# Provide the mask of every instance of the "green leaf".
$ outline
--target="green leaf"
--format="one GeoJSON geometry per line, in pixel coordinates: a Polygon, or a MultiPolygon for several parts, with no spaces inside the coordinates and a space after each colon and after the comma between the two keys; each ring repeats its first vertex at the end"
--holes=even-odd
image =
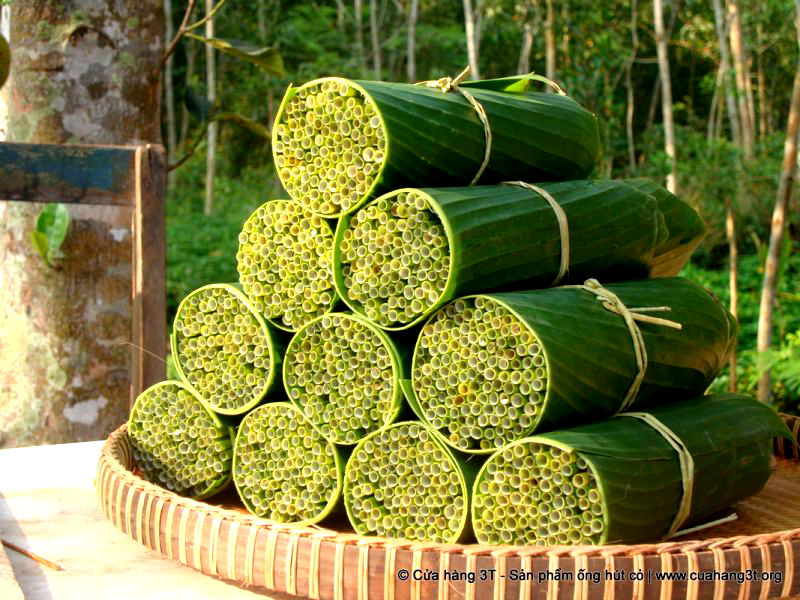
{"type": "Polygon", "coordinates": [[[283,77],[285,73],[282,57],[276,47],[267,47],[261,48],[240,40],[217,38],[209,38],[188,33],[188,37],[208,44],[221,51],[254,64],[263,70],[278,77],[283,77]]]}
{"type": "Polygon", "coordinates": [[[55,203],[46,205],[38,215],[35,226],[35,230],[32,234],[32,242],[39,253],[47,260],[48,264],[52,264],[53,259],[59,256],[59,250],[66,237],[70,221],[68,209],[62,204],[55,203]]]}
{"type": "Polygon", "coordinates": [[[211,116],[210,121],[232,121],[246,128],[257,135],[270,141],[271,135],[269,129],[256,121],[235,113],[229,112],[220,112],[211,116]]]}
{"type": "Polygon", "coordinates": [[[47,236],[39,231],[33,230],[31,233],[31,241],[34,247],[41,257],[49,264],[50,264],[48,257],[48,243],[47,236]]]}
{"type": "Polygon", "coordinates": [[[551,87],[560,95],[566,95],[564,91],[555,82],[544,76],[533,73],[523,75],[519,75],[486,80],[468,81],[461,84],[461,87],[467,87],[512,93],[523,93],[529,90],[531,81],[541,82],[546,84],[551,87]]]}

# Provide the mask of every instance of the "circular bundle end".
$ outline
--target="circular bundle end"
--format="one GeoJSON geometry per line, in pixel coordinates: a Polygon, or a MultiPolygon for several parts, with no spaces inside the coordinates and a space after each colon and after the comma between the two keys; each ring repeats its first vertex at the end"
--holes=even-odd
{"type": "Polygon", "coordinates": [[[334,290],[332,267],[333,233],[328,223],[296,202],[284,200],[274,200],[261,205],[246,221],[239,236],[239,249],[237,255],[237,268],[242,289],[257,312],[265,316],[278,327],[290,331],[296,331],[311,320],[332,310],[336,297],[334,290]]]}
{"type": "Polygon", "coordinates": [[[402,395],[400,385],[401,371],[400,360],[394,345],[384,332],[359,317],[338,313],[333,313],[316,319],[307,325],[294,336],[287,349],[283,365],[284,383],[288,396],[325,438],[338,444],[355,444],[367,435],[392,422],[400,411],[402,395]]]}
{"type": "Polygon", "coordinates": [[[412,377],[414,392],[420,407],[420,415],[455,448],[464,452],[489,453],[525,435],[535,427],[546,399],[547,373],[546,356],[534,333],[526,323],[507,306],[489,296],[463,297],[437,311],[422,328],[414,351],[412,377]]]}
{"type": "Polygon", "coordinates": [[[363,88],[343,78],[323,78],[314,80],[287,92],[279,111],[273,133],[273,156],[281,182],[290,195],[314,213],[327,217],[337,217],[355,210],[369,195],[381,176],[387,155],[387,140],[384,123],[376,105],[363,88]]]}
{"type": "Polygon", "coordinates": [[[230,415],[245,413],[260,402],[271,384],[279,367],[279,357],[266,324],[241,291],[229,284],[214,284],[197,289],[188,295],[179,305],[174,322],[171,344],[174,361],[181,378],[189,384],[208,407],[218,413],[230,415]]]}
{"type": "Polygon", "coordinates": [[[535,545],[543,546],[597,544],[602,542],[605,526],[603,503],[596,477],[590,464],[578,453],[568,448],[556,447],[539,438],[530,438],[513,443],[500,450],[487,460],[474,482],[472,505],[473,524],[478,543],[485,544],[535,545]]]}
{"type": "Polygon", "coordinates": [[[232,446],[232,431],[221,422],[217,416],[207,409],[187,386],[177,381],[165,381],[154,385],[142,392],[136,399],[129,418],[128,433],[134,459],[144,478],[173,492],[197,499],[205,498],[221,490],[230,480],[233,453],[232,446]]]}
{"type": "Polygon", "coordinates": [[[396,330],[407,328],[422,319],[441,303],[450,286],[451,264],[450,244],[445,223],[437,212],[431,198],[419,190],[403,189],[384,195],[359,210],[348,220],[341,221],[336,235],[334,257],[336,285],[340,295],[351,308],[385,329],[396,330]]]}
{"type": "Polygon", "coordinates": [[[355,448],[346,468],[344,490],[345,505],[350,522],[358,534],[439,543],[454,543],[460,538],[467,522],[468,502],[466,481],[455,458],[434,432],[417,422],[402,422],[390,426],[367,437],[355,448]]]}
{"type": "Polygon", "coordinates": [[[233,479],[241,500],[253,515],[282,523],[301,524],[315,523],[326,517],[333,509],[341,495],[343,465],[334,445],[323,438],[292,404],[284,402],[276,402],[259,407],[248,414],[240,425],[236,439],[233,466],[233,479]]]}

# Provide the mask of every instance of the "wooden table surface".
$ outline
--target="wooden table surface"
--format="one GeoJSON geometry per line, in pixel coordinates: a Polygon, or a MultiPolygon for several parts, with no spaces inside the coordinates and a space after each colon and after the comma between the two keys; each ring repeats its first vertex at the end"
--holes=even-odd
{"type": "Polygon", "coordinates": [[[100,511],[94,487],[95,470],[102,442],[80,443],[0,450],[0,538],[33,552],[62,567],[62,571],[53,570],[5,547],[5,555],[10,561],[14,579],[10,575],[7,561],[0,550],[0,600],[201,600],[206,599],[237,600],[269,597],[283,600],[291,597],[278,594],[266,594],[209,577],[179,563],[165,558],[131,540],[106,520],[100,511]]]}

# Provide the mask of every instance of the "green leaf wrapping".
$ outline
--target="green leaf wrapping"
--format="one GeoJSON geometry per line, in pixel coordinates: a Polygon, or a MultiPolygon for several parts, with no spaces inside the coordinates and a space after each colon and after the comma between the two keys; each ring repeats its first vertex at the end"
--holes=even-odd
{"type": "MultiPolygon", "coordinates": [[[[658,431],[640,419],[620,416],[605,421],[539,435],[515,442],[489,458],[476,479],[473,497],[473,518],[478,539],[483,542],[503,532],[493,512],[498,504],[497,491],[501,490],[490,471],[499,472],[501,465],[509,464],[503,457],[522,455],[523,448],[557,448],[588,462],[588,473],[600,495],[592,495],[575,512],[580,516],[593,509],[603,526],[579,543],[605,544],[655,541],[668,533],[678,512],[683,492],[683,481],[677,452],[658,431]],[[496,490],[492,501],[487,502],[485,496],[492,487],[496,490]]],[[[760,491],[770,477],[773,437],[791,437],[784,423],[769,407],[747,397],[733,394],[721,394],[654,408],[648,411],[675,434],[690,452],[694,465],[690,511],[681,529],[701,524],[718,516],[723,509],[760,491]]],[[[571,481],[558,482],[552,469],[538,481],[520,478],[533,488],[541,488],[544,478],[553,483],[550,504],[561,505],[579,490],[571,481]]],[[[518,543],[520,537],[531,543],[531,530],[520,526],[515,514],[509,518],[512,525],[511,543],[518,543]]],[[[537,510],[535,503],[521,499],[527,510],[537,510]]],[[[530,527],[538,528],[538,517],[531,520],[530,527]]],[[[522,463],[524,459],[516,458],[511,462],[522,463]]]]}
{"type": "MultiPolygon", "coordinates": [[[[470,184],[483,163],[486,149],[484,127],[475,109],[459,92],[446,93],[425,86],[371,81],[352,81],[334,77],[315,80],[288,90],[278,112],[273,130],[273,152],[281,181],[292,196],[319,214],[337,216],[351,212],[371,196],[406,186],[454,186],[470,184]],[[363,125],[358,117],[343,118],[344,109],[334,108],[330,127],[313,125],[316,118],[306,120],[315,106],[339,100],[337,93],[348,99],[356,98],[368,108],[368,115],[375,114],[374,143],[365,139],[355,148],[360,152],[367,146],[381,150],[381,159],[376,159],[377,171],[364,179],[364,186],[357,192],[355,176],[362,163],[352,159],[347,164],[354,167],[348,179],[337,183],[336,168],[329,176],[320,171],[320,179],[338,185],[324,205],[311,205],[308,194],[324,188],[300,180],[301,174],[293,169],[310,169],[315,148],[328,145],[331,168],[344,162],[345,151],[339,142],[327,144],[334,136],[350,137],[351,122],[355,137],[363,125]],[[310,108],[294,100],[297,94],[314,93],[330,84],[342,90],[321,92],[310,108]],[[299,141],[306,122],[311,143],[290,150],[284,147],[293,137],[299,141]],[[285,115],[294,101],[298,108],[293,117],[285,115]]],[[[493,184],[510,179],[533,181],[579,179],[591,174],[601,152],[596,118],[569,97],[538,92],[510,93],[469,87],[464,90],[483,106],[489,121],[492,138],[490,160],[478,183],[493,184]]],[[[305,170],[302,177],[313,180],[312,171],[305,170]]]]}
{"type": "Polygon", "coordinates": [[[707,231],[705,224],[699,214],[690,206],[679,198],[651,180],[641,178],[621,180],[627,184],[652,196],[657,200],[659,209],[664,216],[666,229],[668,233],[665,239],[660,242],[655,250],[651,265],[650,277],[663,277],[676,276],[688,261],[691,255],[706,235],[707,231]]]}
{"type": "MultiPolygon", "coordinates": [[[[434,314],[422,329],[413,355],[412,376],[419,416],[438,428],[452,445],[463,451],[485,453],[530,433],[548,431],[606,417],[618,411],[638,371],[631,333],[622,317],[606,309],[592,293],[572,286],[546,290],[489,294],[461,298],[434,314]],[[475,405],[477,414],[496,415],[495,423],[473,422],[468,409],[475,405]],[[467,444],[462,426],[473,430],[467,444]],[[510,387],[502,381],[500,371],[506,371],[510,387]],[[469,348],[452,357],[453,348],[469,348]]],[[[643,382],[629,410],[640,410],[657,404],[687,399],[703,392],[725,364],[738,330],[737,322],[707,290],[692,282],[678,277],[607,284],[628,308],[669,306],[670,312],[646,313],[681,324],[682,330],[639,321],[648,360],[643,382]]]]}
{"type": "MultiPolygon", "coordinates": [[[[334,243],[334,277],[338,293],[353,311],[375,320],[378,325],[390,330],[403,329],[419,322],[448,301],[465,294],[496,289],[530,289],[550,286],[558,275],[561,259],[561,233],[555,211],[538,192],[515,186],[477,186],[459,188],[401,189],[382,196],[351,215],[340,218],[334,243]],[[446,276],[438,280],[438,299],[425,302],[424,309],[411,317],[394,322],[379,319],[366,311],[362,302],[350,292],[343,269],[342,243],[353,220],[386,200],[396,203],[398,195],[421,196],[446,234],[449,260],[446,276]]],[[[669,236],[659,204],[654,197],[621,182],[608,180],[581,181],[540,184],[553,197],[566,214],[569,232],[569,269],[562,283],[581,282],[590,276],[606,280],[632,279],[649,275],[655,264],[654,253],[669,236]]],[[[682,252],[681,266],[689,255],[681,238],[672,243],[675,252],[682,252]]],[[[379,287],[381,283],[377,276],[365,283],[366,287],[379,287]]],[[[412,254],[409,244],[399,246],[405,257],[412,254]]],[[[680,222],[673,225],[673,235],[681,235],[680,222]]],[[[410,275],[417,277],[421,267],[412,265],[410,275]]],[[[376,253],[368,248],[365,260],[369,262],[376,253]]]]}

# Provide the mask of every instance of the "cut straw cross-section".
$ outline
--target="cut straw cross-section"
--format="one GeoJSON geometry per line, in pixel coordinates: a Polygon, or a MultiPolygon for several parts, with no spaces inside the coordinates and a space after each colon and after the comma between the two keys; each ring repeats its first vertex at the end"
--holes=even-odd
{"type": "MultiPolygon", "coordinates": [[[[546,431],[609,416],[620,410],[640,370],[632,334],[623,317],[604,306],[593,293],[575,285],[552,289],[467,296],[449,304],[433,314],[420,331],[413,357],[411,401],[416,413],[442,435],[451,446],[465,452],[488,453],[535,431],[546,431]]],[[[629,308],[665,307],[664,311],[653,313],[680,325],[680,329],[649,322],[637,322],[647,356],[643,379],[629,406],[636,408],[685,399],[703,392],[725,364],[738,332],[736,321],[708,291],[686,279],[666,278],[605,285],[629,308]]]]}
{"type": "Polygon", "coordinates": [[[188,295],[178,307],[171,337],[171,347],[175,365],[182,379],[192,387],[204,403],[217,413],[232,415],[244,413],[258,404],[267,392],[280,369],[281,347],[261,316],[256,312],[243,293],[236,287],[226,284],[212,284],[198,289],[188,295]]]}
{"type": "Polygon", "coordinates": [[[256,310],[281,329],[295,331],[309,321],[330,311],[336,300],[333,283],[332,260],[333,232],[328,222],[312,213],[297,202],[285,200],[273,200],[261,205],[245,222],[239,237],[239,249],[237,255],[237,267],[242,288],[256,310]]]}
{"type": "MultiPolygon", "coordinates": [[[[329,76],[288,90],[276,117],[272,147],[279,178],[290,195],[312,211],[329,218],[352,212],[371,196],[409,185],[470,185],[486,156],[486,129],[475,109],[461,93],[447,93],[424,86],[370,81],[353,81],[329,76]]],[[[493,184],[511,178],[535,181],[585,178],[595,167],[600,151],[598,128],[595,117],[567,96],[534,92],[508,93],[500,90],[480,89],[481,81],[460,84],[485,109],[491,134],[490,160],[480,180],[483,184],[493,184]]]]}
{"type": "Polygon", "coordinates": [[[341,493],[344,464],[334,445],[323,438],[292,404],[284,402],[273,402],[252,410],[243,420],[237,432],[233,469],[233,478],[240,497],[249,511],[258,516],[283,523],[304,524],[316,523],[326,517],[335,508],[341,493]]]}
{"type": "Polygon", "coordinates": [[[440,440],[438,435],[419,422],[400,422],[372,434],[356,446],[346,467],[344,490],[345,505],[350,522],[358,534],[441,543],[457,542],[466,532],[468,511],[468,492],[474,473],[465,462],[461,464],[440,440]]]}
{"type": "Polygon", "coordinates": [[[362,318],[347,314],[334,313],[317,318],[301,329],[288,345],[283,365],[283,378],[287,395],[326,439],[339,444],[354,444],[368,434],[392,422],[399,415],[403,394],[399,381],[404,377],[401,358],[394,344],[386,333],[362,318]]]}
{"type": "Polygon", "coordinates": [[[232,457],[233,430],[224,424],[214,413],[207,409],[199,399],[185,384],[175,381],[165,381],[151,386],[139,395],[131,411],[128,427],[128,433],[134,459],[143,476],[148,480],[178,494],[199,499],[209,496],[221,490],[230,481],[232,457]]]}
{"type": "Polygon", "coordinates": [[[720,517],[721,510],[759,492],[770,477],[773,437],[791,437],[784,423],[769,407],[742,395],[726,394],[685,401],[648,410],[648,421],[624,415],[589,425],[547,433],[514,442],[489,457],[475,480],[471,507],[474,530],[479,543],[523,545],[609,544],[653,541],[688,528],[702,526],[720,517]],[[681,453],[666,438],[671,435],[682,443],[681,453]]]}

